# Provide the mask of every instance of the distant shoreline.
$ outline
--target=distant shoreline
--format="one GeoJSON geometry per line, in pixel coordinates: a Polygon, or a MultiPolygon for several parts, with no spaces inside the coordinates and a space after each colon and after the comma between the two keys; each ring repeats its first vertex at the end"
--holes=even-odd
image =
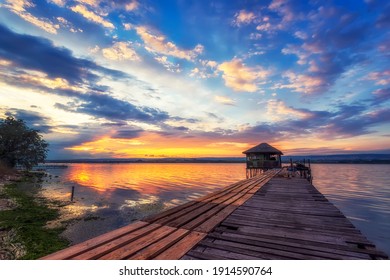
{"type": "MultiPolygon", "coordinates": [[[[67,164],[80,163],[103,164],[122,164],[126,163],[141,164],[146,164],[150,163],[159,164],[173,164],[175,163],[180,164],[187,163],[191,164],[195,163],[204,164],[211,164],[222,163],[231,164],[240,163],[244,164],[245,160],[191,160],[129,160],[123,160],[119,161],[113,160],[60,160],[48,160],[45,164],[67,164]]],[[[390,160],[327,160],[312,160],[311,158],[310,163],[313,164],[390,164],[390,160]]],[[[282,163],[285,164],[289,164],[291,160],[283,160],[282,163]]],[[[293,162],[298,161],[293,159],[293,162]]],[[[307,158],[305,163],[308,163],[307,158]]]]}

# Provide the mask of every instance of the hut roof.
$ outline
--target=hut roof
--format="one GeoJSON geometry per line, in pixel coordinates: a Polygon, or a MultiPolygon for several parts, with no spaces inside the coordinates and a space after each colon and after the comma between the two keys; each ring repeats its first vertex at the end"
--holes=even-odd
{"type": "Polygon", "coordinates": [[[273,147],[267,143],[262,143],[258,145],[247,150],[243,152],[244,154],[253,153],[263,153],[276,154],[283,155],[283,153],[279,150],[273,147]]]}

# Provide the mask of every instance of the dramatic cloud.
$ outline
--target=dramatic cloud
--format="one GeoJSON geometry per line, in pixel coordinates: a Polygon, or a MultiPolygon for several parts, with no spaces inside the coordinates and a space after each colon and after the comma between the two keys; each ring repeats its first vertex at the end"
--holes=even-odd
{"type": "Polygon", "coordinates": [[[47,19],[39,18],[33,15],[30,12],[26,11],[30,8],[32,8],[36,5],[31,1],[27,0],[6,0],[7,4],[3,5],[11,11],[16,14],[23,19],[40,28],[50,33],[56,34],[59,27],[59,26],[54,24],[47,19]]]}
{"type": "Polygon", "coordinates": [[[0,111],[5,111],[4,115],[8,116],[12,116],[18,119],[21,119],[26,122],[27,126],[34,129],[38,130],[42,133],[49,133],[52,129],[53,127],[51,123],[51,119],[45,116],[38,112],[34,111],[29,111],[21,109],[13,108],[0,108],[0,111]]]}
{"type": "Polygon", "coordinates": [[[260,67],[247,67],[240,59],[234,58],[233,60],[229,61],[223,63],[218,66],[218,70],[223,72],[222,76],[225,81],[225,86],[229,87],[235,91],[239,91],[254,92],[258,90],[258,83],[266,78],[270,73],[266,70],[260,67]]]}
{"type": "Polygon", "coordinates": [[[120,61],[125,60],[138,61],[142,60],[140,58],[135,51],[131,46],[131,44],[123,42],[117,42],[111,47],[102,49],[103,56],[107,58],[107,59],[120,61]]]}
{"type": "Polygon", "coordinates": [[[79,84],[85,81],[92,82],[98,79],[96,72],[100,72],[110,76],[123,78],[127,76],[122,72],[105,68],[98,65],[91,61],[74,57],[71,51],[65,48],[58,47],[54,46],[52,42],[43,38],[15,33],[0,24],[0,58],[5,60],[12,61],[12,65],[19,68],[39,71],[45,73],[49,78],[54,79],[62,78],[71,84],[79,84]],[[29,46],[27,49],[25,46],[29,46]]]}
{"type": "Polygon", "coordinates": [[[167,40],[165,36],[153,31],[145,26],[139,26],[134,28],[145,44],[145,48],[150,52],[179,58],[184,59],[191,61],[196,57],[203,52],[204,47],[200,44],[196,45],[193,50],[186,50],[182,49],[177,46],[172,42],[167,40]]]}
{"type": "Polygon", "coordinates": [[[108,120],[136,120],[146,122],[160,122],[168,119],[169,115],[165,112],[153,108],[136,106],[128,102],[121,100],[115,98],[105,94],[97,94],[92,93],[88,94],[84,94],[77,97],[83,102],[76,104],[76,107],[74,103],[64,105],[62,104],[57,104],[57,108],[58,108],[72,112],[83,113],[99,118],[104,118],[108,120]]]}
{"type": "Polygon", "coordinates": [[[88,19],[88,20],[101,25],[106,28],[112,29],[116,28],[115,27],[112,23],[105,19],[101,16],[87,9],[88,8],[82,5],[77,5],[72,7],[71,8],[71,9],[73,12],[81,14],[84,18],[88,19]]]}

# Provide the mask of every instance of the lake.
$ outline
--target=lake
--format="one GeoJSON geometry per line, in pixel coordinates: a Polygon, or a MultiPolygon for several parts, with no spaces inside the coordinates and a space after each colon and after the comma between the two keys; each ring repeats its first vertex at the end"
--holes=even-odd
{"type": "MultiPolygon", "coordinates": [[[[157,213],[174,206],[179,205],[224,187],[239,180],[245,179],[245,164],[241,163],[129,163],[108,164],[86,163],[68,164],[68,168],[56,169],[47,169],[50,176],[46,178],[42,186],[42,194],[47,197],[69,202],[72,186],[75,187],[74,202],[62,208],[62,220],[74,219],[64,232],[64,236],[74,244],[130,223],[149,215],[157,213]]],[[[327,164],[312,164],[313,184],[350,219],[352,223],[383,251],[390,255],[390,184],[390,165],[327,164]]]]}

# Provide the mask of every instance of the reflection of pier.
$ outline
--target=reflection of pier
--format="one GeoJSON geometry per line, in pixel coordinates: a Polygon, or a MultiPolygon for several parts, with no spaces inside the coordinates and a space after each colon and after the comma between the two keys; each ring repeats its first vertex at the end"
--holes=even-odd
{"type": "Polygon", "coordinates": [[[249,179],[238,182],[216,192],[153,216],[44,257],[43,259],[387,259],[386,255],[378,250],[353,226],[349,220],[316,189],[308,180],[301,178],[297,172],[290,172],[286,169],[272,169],[249,179]]]}

